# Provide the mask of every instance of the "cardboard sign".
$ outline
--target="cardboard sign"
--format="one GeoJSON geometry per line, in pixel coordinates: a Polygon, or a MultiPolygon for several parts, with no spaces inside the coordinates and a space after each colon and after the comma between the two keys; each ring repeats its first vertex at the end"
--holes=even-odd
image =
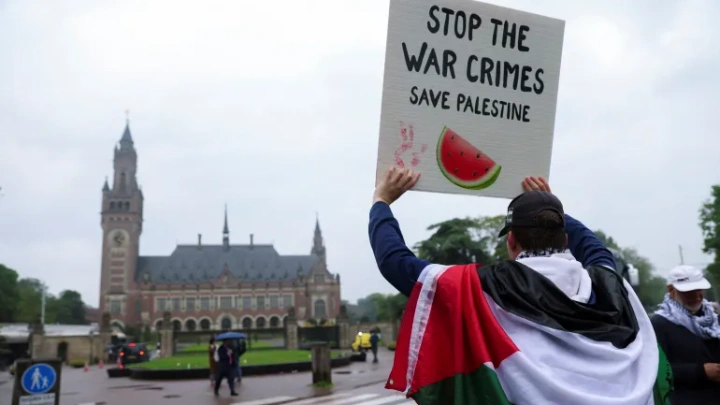
{"type": "Polygon", "coordinates": [[[392,165],[411,167],[423,174],[413,190],[512,198],[521,193],[521,181],[525,176],[549,176],[564,31],[564,21],[469,0],[390,0],[390,6],[376,180],[392,165]]]}

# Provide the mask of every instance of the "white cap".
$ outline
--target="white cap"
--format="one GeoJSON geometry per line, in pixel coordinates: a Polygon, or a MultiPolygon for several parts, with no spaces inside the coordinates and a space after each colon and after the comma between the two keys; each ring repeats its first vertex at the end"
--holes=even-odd
{"type": "Polygon", "coordinates": [[[670,270],[670,271],[667,277],[667,284],[673,286],[677,291],[684,292],[698,290],[706,290],[711,288],[711,284],[709,282],[704,276],[701,270],[689,265],[680,265],[670,270]]]}

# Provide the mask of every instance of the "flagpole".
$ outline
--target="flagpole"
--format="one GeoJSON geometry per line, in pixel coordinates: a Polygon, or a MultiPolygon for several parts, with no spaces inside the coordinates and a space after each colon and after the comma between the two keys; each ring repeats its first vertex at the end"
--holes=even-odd
{"type": "Polygon", "coordinates": [[[679,250],[680,264],[683,265],[684,265],[683,249],[681,245],[678,245],[679,250]]]}

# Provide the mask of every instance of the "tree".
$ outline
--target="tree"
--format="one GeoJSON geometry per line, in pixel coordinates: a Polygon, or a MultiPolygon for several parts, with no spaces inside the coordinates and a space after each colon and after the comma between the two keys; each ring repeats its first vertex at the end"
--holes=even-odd
{"type": "MultiPolygon", "coordinates": [[[[43,284],[39,280],[31,278],[25,278],[19,280],[17,284],[18,292],[17,313],[16,311],[15,321],[25,323],[33,323],[41,313],[42,295],[43,284]]],[[[46,313],[46,322],[48,322],[47,315],[46,313]]]]}
{"type": "Polygon", "coordinates": [[[593,232],[606,247],[619,251],[627,263],[630,264],[638,270],[639,280],[640,285],[638,293],[638,297],[646,309],[650,309],[661,302],[666,291],[665,279],[654,275],[654,268],[648,259],[640,255],[635,248],[623,248],[611,237],[600,230],[593,232]]]}
{"type": "Polygon", "coordinates": [[[505,238],[497,236],[505,225],[506,216],[502,215],[487,217],[482,217],[478,218],[478,225],[477,232],[482,246],[494,261],[500,261],[509,259],[505,238]]]}
{"type": "Polygon", "coordinates": [[[435,231],[427,240],[417,243],[414,247],[419,257],[434,263],[450,264],[455,265],[475,263],[489,263],[491,259],[481,238],[481,224],[478,219],[468,218],[455,218],[429,226],[426,230],[435,231]]]}
{"type": "Polygon", "coordinates": [[[50,309],[55,313],[55,322],[63,324],[72,324],[77,325],[86,323],[85,305],[80,294],[76,291],[70,290],[66,290],[61,292],[59,297],[53,301],[54,306],[50,309]]]}
{"type": "Polygon", "coordinates": [[[407,303],[408,299],[407,297],[398,293],[397,294],[379,295],[381,294],[374,295],[377,311],[377,321],[389,321],[391,322],[400,319],[407,303]]]}
{"type": "Polygon", "coordinates": [[[720,296],[717,290],[720,286],[720,185],[713,185],[711,189],[711,197],[702,204],[699,215],[699,223],[703,237],[703,252],[714,256],[713,262],[708,265],[705,270],[712,284],[716,289],[716,295],[720,296]]]}
{"type": "Polygon", "coordinates": [[[378,302],[382,301],[383,294],[377,293],[373,293],[364,298],[358,299],[357,309],[359,314],[359,318],[367,318],[369,322],[373,322],[377,321],[378,317],[378,302]]]}
{"type": "Polygon", "coordinates": [[[17,315],[18,296],[18,273],[12,269],[0,264],[0,323],[14,322],[17,315]]]}

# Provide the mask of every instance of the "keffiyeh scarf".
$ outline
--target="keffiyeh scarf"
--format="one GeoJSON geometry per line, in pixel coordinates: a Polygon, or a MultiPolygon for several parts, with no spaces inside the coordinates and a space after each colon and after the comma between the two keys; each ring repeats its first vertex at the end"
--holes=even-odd
{"type": "Polygon", "coordinates": [[[703,300],[702,307],[702,315],[698,316],[693,315],[681,304],[666,294],[663,301],[658,307],[655,313],[667,319],[674,324],[682,326],[689,330],[694,334],[704,339],[720,338],[720,325],[716,314],[713,307],[707,300],[703,300]]]}

